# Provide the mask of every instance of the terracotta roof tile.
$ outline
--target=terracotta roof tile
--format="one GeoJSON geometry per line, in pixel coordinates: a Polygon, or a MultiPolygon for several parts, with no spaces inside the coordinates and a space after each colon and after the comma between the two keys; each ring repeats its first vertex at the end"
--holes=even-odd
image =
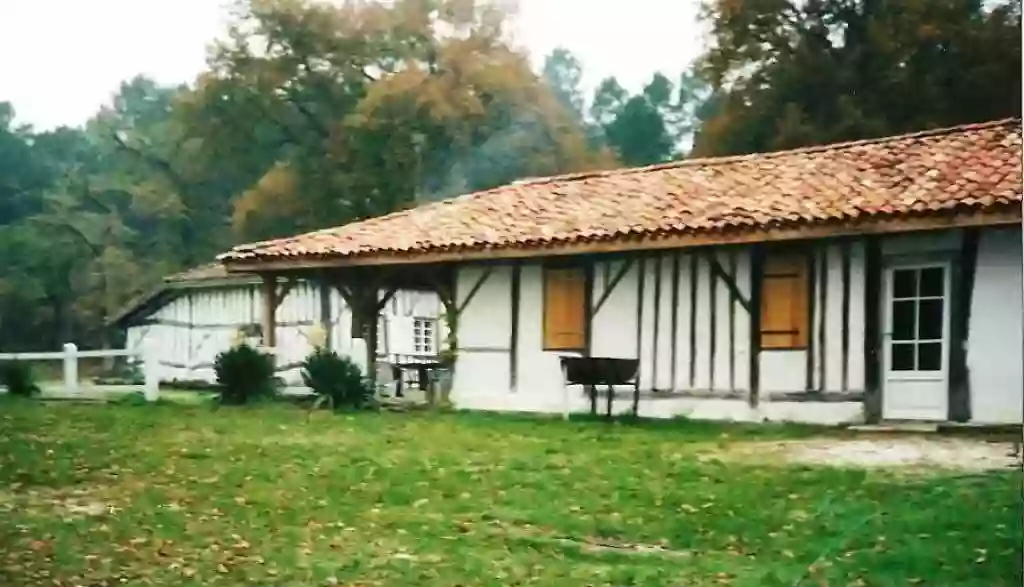
{"type": "Polygon", "coordinates": [[[1010,119],[891,137],[764,154],[682,161],[648,167],[595,172],[529,180],[335,228],[286,238],[238,246],[219,258],[229,262],[304,257],[324,257],[541,246],[556,243],[616,239],[626,235],[659,234],[784,226],[971,208],[977,209],[1021,202],[1022,158],[1021,119],[1010,119]]]}
{"type": "Polygon", "coordinates": [[[228,273],[222,263],[218,262],[213,262],[191,268],[182,272],[170,275],[164,278],[165,282],[173,283],[196,282],[212,280],[229,279],[237,276],[228,273]]]}

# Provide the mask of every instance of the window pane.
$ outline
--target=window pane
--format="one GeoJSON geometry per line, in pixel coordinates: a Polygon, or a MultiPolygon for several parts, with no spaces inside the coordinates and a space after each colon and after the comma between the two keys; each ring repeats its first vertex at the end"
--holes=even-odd
{"type": "Polygon", "coordinates": [[[897,301],[892,303],[892,339],[900,341],[907,340],[914,340],[915,326],[915,314],[917,301],[912,300],[906,301],[897,301]]]}
{"type": "Polygon", "coordinates": [[[894,270],[893,275],[893,297],[900,298],[915,297],[917,294],[917,270],[911,269],[903,269],[901,270],[894,270]]]}
{"type": "Polygon", "coordinates": [[[921,270],[920,287],[920,296],[944,296],[944,270],[940,267],[934,267],[921,270]]]}
{"type": "Polygon", "coordinates": [[[891,346],[891,371],[913,371],[915,365],[914,349],[915,345],[911,343],[907,344],[893,343],[891,346]]]}
{"type": "Polygon", "coordinates": [[[937,342],[933,343],[922,343],[918,345],[918,371],[939,371],[942,367],[942,343],[937,342]]]}
{"type": "Polygon", "coordinates": [[[941,339],[943,327],[943,311],[944,301],[941,299],[926,299],[918,302],[918,339],[929,340],[941,339]]]}

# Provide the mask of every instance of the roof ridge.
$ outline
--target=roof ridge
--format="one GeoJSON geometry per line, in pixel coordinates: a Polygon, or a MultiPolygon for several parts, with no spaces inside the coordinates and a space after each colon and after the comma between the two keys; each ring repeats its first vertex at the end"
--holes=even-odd
{"type": "Polygon", "coordinates": [[[636,167],[624,167],[602,170],[585,171],[528,179],[511,185],[530,186],[592,178],[625,175],[700,165],[716,165],[780,157],[784,156],[840,150],[862,146],[898,142],[910,139],[938,136],[960,132],[1021,123],[1021,117],[1008,117],[1002,119],[908,132],[902,134],[845,141],[792,148],[735,155],[712,156],[678,160],[636,167]]]}

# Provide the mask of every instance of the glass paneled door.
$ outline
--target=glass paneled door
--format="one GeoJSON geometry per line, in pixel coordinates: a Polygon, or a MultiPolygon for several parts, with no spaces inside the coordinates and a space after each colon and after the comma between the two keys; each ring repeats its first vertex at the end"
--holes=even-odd
{"type": "Polygon", "coordinates": [[[883,418],[896,420],[947,420],[948,392],[948,362],[950,270],[948,262],[931,264],[894,266],[887,269],[885,275],[885,317],[883,345],[884,363],[883,418]]]}

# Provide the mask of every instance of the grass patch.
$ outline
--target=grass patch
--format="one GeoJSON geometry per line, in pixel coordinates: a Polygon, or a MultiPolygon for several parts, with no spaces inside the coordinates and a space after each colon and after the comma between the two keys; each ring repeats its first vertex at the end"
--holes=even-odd
{"type": "Polygon", "coordinates": [[[1009,472],[961,477],[939,476],[910,479],[883,472],[697,459],[715,448],[749,441],[811,435],[808,429],[779,426],[731,426],[682,422],[653,425],[546,420],[474,414],[367,413],[338,416],[320,413],[306,425],[304,412],[281,405],[212,410],[197,406],[130,407],[6,402],[0,407],[0,564],[0,585],[328,585],[553,585],[855,585],[1019,585],[1022,539],[1019,476],[1009,472]]]}

